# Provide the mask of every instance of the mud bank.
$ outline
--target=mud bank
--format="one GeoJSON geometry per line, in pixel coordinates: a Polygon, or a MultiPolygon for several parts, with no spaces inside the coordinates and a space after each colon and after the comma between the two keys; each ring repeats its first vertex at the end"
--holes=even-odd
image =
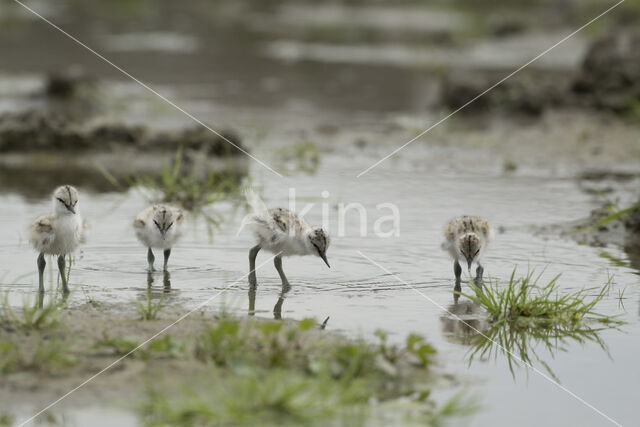
{"type": "Polygon", "coordinates": [[[87,77],[83,74],[69,76],[67,72],[50,76],[43,84],[43,92],[35,95],[37,105],[21,111],[6,112],[0,115],[0,175],[4,189],[23,192],[31,196],[42,196],[38,189],[46,188],[49,181],[82,182],[84,187],[96,191],[112,191],[116,189],[104,176],[104,170],[117,179],[126,181],[143,176],[156,177],[179,160],[189,174],[206,178],[211,171],[230,173],[241,176],[247,173],[247,158],[243,151],[248,151],[236,132],[228,130],[216,133],[200,125],[168,130],[159,130],[145,124],[130,124],[110,119],[102,112],[103,106],[95,100],[95,94],[87,97],[87,91],[106,91],[109,86],[95,87],[96,79],[87,77]]]}
{"type": "Polygon", "coordinates": [[[0,321],[0,350],[3,356],[0,367],[3,377],[0,393],[4,408],[16,408],[18,420],[27,417],[109,365],[114,365],[63,402],[45,413],[38,420],[46,422],[56,413],[100,402],[105,411],[113,408],[137,413],[141,425],[183,425],[186,418],[198,426],[213,423],[247,425],[258,419],[268,424],[316,423],[319,419],[330,420],[357,409],[368,420],[370,410],[383,417],[410,416],[415,422],[461,414],[456,408],[441,416],[429,395],[430,389],[446,387],[454,383],[435,369],[434,349],[417,335],[408,336],[406,345],[388,344],[383,333],[377,344],[346,338],[339,334],[322,330],[324,326],[312,320],[279,321],[251,318],[240,319],[221,313],[196,312],[173,325],[174,321],[189,310],[185,307],[162,306],[162,300],[148,294],[151,299],[141,305],[159,308],[152,319],[142,320],[149,312],[91,302],[71,308],[45,304],[39,323],[8,312],[6,306],[0,321]],[[235,411],[238,405],[247,405],[247,413],[235,411]],[[231,401],[225,395],[231,390],[238,392],[231,401]],[[201,396],[217,396],[207,401],[201,396]],[[170,325],[166,333],[157,333],[170,325]]]}
{"type": "MultiPolygon", "coordinates": [[[[610,33],[591,42],[579,66],[572,72],[553,70],[547,72],[526,70],[512,77],[464,109],[465,113],[484,112],[489,110],[530,115],[540,115],[547,109],[561,107],[598,109],[620,113],[636,114],[640,100],[640,35],[637,30],[624,30],[610,33]]],[[[457,109],[500,80],[504,76],[494,73],[481,72],[473,71],[448,74],[443,80],[440,101],[445,108],[457,109]]]]}

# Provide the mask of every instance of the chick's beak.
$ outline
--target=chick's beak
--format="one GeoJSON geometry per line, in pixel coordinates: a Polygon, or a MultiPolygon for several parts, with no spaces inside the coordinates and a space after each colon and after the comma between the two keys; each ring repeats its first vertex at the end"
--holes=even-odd
{"type": "Polygon", "coordinates": [[[166,238],[166,230],[160,230],[162,239],[165,240],[166,238]]]}
{"type": "Polygon", "coordinates": [[[329,268],[330,268],[330,265],[328,261],[325,253],[320,253],[319,255],[329,268]]]}
{"type": "Polygon", "coordinates": [[[73,206],[69,205],[65,205],[68,211],[69,210],[72,214],[76,214],[75,208],[73,206]]]}
{"type": "Polygon", "coordinates": [[[472,265],[473,259],[471,258],[467,258],[468,268],[470,270],[472,265]]]}

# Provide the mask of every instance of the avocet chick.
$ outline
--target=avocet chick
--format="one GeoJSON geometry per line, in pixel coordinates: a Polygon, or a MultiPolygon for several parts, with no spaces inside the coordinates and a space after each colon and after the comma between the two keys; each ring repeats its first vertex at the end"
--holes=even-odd
{"type": "Polygon", "coordinates": [[[29,240],[31,244],[39,253],[37,261],[39,276],[39,292],[44,293],[43,273],[46,265],[45,254],[58,255],[57,261],[64,293],[69,293],[67,281],[65,274],[65,255],[72,253],[84,241],[87,225],[80,215],[79,210],[78,192],[73,186],[65,185],[55,189],[52,196],[53,212],[39,217],[29,226],[29,240]]]}
{"type": "Polygon", "coordinates": [[[250,270],[249,283],[253,289],[257,286],[255,270],[255,261],[258,253],[262,248],[275,254],[274,265],[280,276],[283,288],[288,288],[289,284],[282,268],[282,257],[297,255],[317,255],[330,267],[326,254],[330,241],[328,233],[320,227],[311,227],[305,220],[294,213],[282,208],[276,208],[263,211],[252,215],[249,224],[253,231],[258,244],[252,248],[249,253],[250,270]]]}
{"type": "Polygon", "coordinates": [[[155,258],[151,248],[164,249],[164,271],[167,271],[167,266],[171,250],[174,245],[180,237],[182,232],[182,226],[184,222],[184,215],[182,210],[176,207],[165,204],[158,204],[146,208],[139,213],[134,220],[133,226],[138,240],[148,248],[147,258],[148,262],[148,272],[154,271],[154,265],[155,258]]]}
{"type": "Polygon", "coordinates": [[[459,289],[462,269],[458,260],[463,260],[467,264],[469,271],[474,261],[477,265],[475,283],[481,287],[484,268],[481,263],[482,256],[492,236],[492,231],[487,220],[480,217],[472,216],[462,216],[452,220],[446,224],[444,231],[445,241],[441,247],[448,252],[454,260],[454,272],[456,279],[456,288],[459,289]]]}

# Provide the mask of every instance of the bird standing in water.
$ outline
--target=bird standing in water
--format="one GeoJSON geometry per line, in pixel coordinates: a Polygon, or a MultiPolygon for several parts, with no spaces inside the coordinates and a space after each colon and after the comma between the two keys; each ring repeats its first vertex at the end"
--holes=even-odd
{"type": "Polygon", "coordinates": [[[52,196],[53,212],[39,217],[30,225],[28,233],[30,243],[39,253],[37,261],[39,276],[39,292],[44,294],[44,285],[43,276],[46,263],[44,254],[58,255],[57,261],[64,293],[69,294],[67,279],[65,272],[65,255],[72,253],[85,239],[87,225],[80,215],[79,210],[78,192],[73,186],[65,185],[55,189],[52,196]]]}
{"type": "Polygon", "coordinates": [[[256,238],[258,244],[250,249],[249,256],[250,269],[249,283],[252,288],[258,286],[255,271],[255,261],[258,253],[262,248],[275,254],[274,265],[280,276],[283,289],[289,288],[289,283],[282,268],[282,257],[297,255],[315,255],[319,257],[330,267],[326,254],[330,241],[328,233],[320,227],[311,227],[305,220],[294,213],[282,208],[276,208],[263,211],[252,215],[248,223],[256,238]]]}
{"type": "Polygon", "coordinates": [[[492,236],[492,230],[487,220],[483,218],[475,216],[462,216],[453,219],[447,223],[444,229],[445,242],[442,245],[442,249],[447,251],[454,260],[454,272],[456,279],[456,285],[455,290],[460,291],[460,279],[462,271],[459,260],[465,261],[470,271],[474,261],[477,265],[475,283],[478,287],[482,287],[482,278],[484,270],[481,261],[483,255],[492,236]]]}
{"type": "Polygon", "coordinates": [[[136,236],[140,242],[148,248],[147,258],[148,262],[148,272],[154,271],[154,264],[155,258],[151,248],[164,249],[164,271],[167,271],[167,267],[172,248],[179,238],[180,238],[184,221],[184,215],[181,209],[167,204],[157,204],[146,208],[139,213],[134,220],[133,224],[136,236]]]}

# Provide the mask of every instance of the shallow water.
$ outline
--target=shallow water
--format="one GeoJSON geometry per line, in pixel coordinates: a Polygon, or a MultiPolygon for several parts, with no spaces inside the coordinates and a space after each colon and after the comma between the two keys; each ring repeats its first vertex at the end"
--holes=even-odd
{"type": "MultiPolygon", "coordinates": [[[[388,330],[396,340],[413,331],[424,335],[437,347],[444,369],[460,376],[486,408],[473,418],[474,426],[495,422],[528,425],[577,423],[601,426],[605,420],[536,373],[517,368],[514,380],[503,357],[466,364],[469,348],[451,334],[451,322],[435,303],[452,310],[452,264],[440,249],[441,225],[453,214],[472,212],[489,217],[495,228],[501,229],[487,254],[485,274],[500,281],[506,280],[515,266],[523,275],[528,268],[545,271],[546,280],[561,272],[560,286],[566,291],[604,284],[612,274],[617,289],[625,289],[624,311],[613,293],[603,301],[599,311],[612,315],[622,314],[630,324],[617,331],[604,331],[600,336],[608,347],[609,355],[596,344],[564,343],[565,350],[550,355],[539,347],[540,355],[567,388],[623,424],[631,424],[635,397],[634,386],[640,378],[632,360],[639,333],[637,271],[615,265],[599,255],[601,250],[558,239],[546,240],[526,232],[529,225],[560,222],[583,216],[593,205],[593,200],[579,191],[573,180],[490,174],[441,173],[424,170],[399,171],[381,168],[357,180],[352,175],[370,164],[376,157],[364,156],[347,161],[336,151],[324,154],[318,174],[280,178],[254,169],[255,185],[262,187],[268,206],[287,206],[288,188],[295,188],[300,209],[311,198],[316,204],[306,217],[312,224],[321,222],[322,202],[330,205],[330,226],[335,235],[338,216],[333,206],[340,201],[363,203],[369,216],[367,237],[359,236],[359,219],[354,210],[347,214],[346,237],[335,236],[329,251],[330,270],[317,258],[290,258],[283,264],[293,286],[282,302],[282,318],[329,317],[328,328],[356,335],[362,333],[369,336],[378,328],[388,330]],[[373,221],[390,212],[376,209],[377,203],[394,202],[400,210],[400,237],[378,238],[373,233],[373,221]],[[404,284],[363,258],[358,250],[434,301],[420,296],[404,284]],[[325,190],[331,194],[325,200],[320,195],[325,190]]],[[[83,194],[82,211],[91,224],[90,241],[80,252],[72,271],[72,303],[83,303],[88,297],[99,302],[116,302],[125,305],[144,298],[147,283],[145,250],[136,242],[130,226],[132,216],[146,204],[136,190],[125,194],[83,194]]],[[[192,308],[223,290],[207,307],[214,310],[226,309],[242,314],[250,308],[246,280],[248,249],[253,241],[247,233],[236,236],[243,213],[227,209],[227,221],[209,237],[203,219],[193,218],[181,243],[172,253],[170,264],[170,291],[165,298],[192,308]]],[[[30,203],[14,193],[0,196],[2,206],[0,240],[2,291],[10,290],[13,304],[34,296],[37,285],[35,256],[25,240],[24,228],[35,214],[47,210],[50,202],[30,203]]],[[[280,295],[280,282],[267,254],[258,255],[258,265],[267,262],[258,272],[259,287],[255,303],[255,315],[270,317],[280,295]]],[[[164,286],[162,272],[154,273],[152,286],[160,293],[164,286]]],[[[626,254],[609,247],[610,255],[626,261],[626,254]]],[[[54,262],[48,263],[47,277],[55,277],[54,262]]],[[[536,360],[536,367],[546,372],[536,360]]]]}

